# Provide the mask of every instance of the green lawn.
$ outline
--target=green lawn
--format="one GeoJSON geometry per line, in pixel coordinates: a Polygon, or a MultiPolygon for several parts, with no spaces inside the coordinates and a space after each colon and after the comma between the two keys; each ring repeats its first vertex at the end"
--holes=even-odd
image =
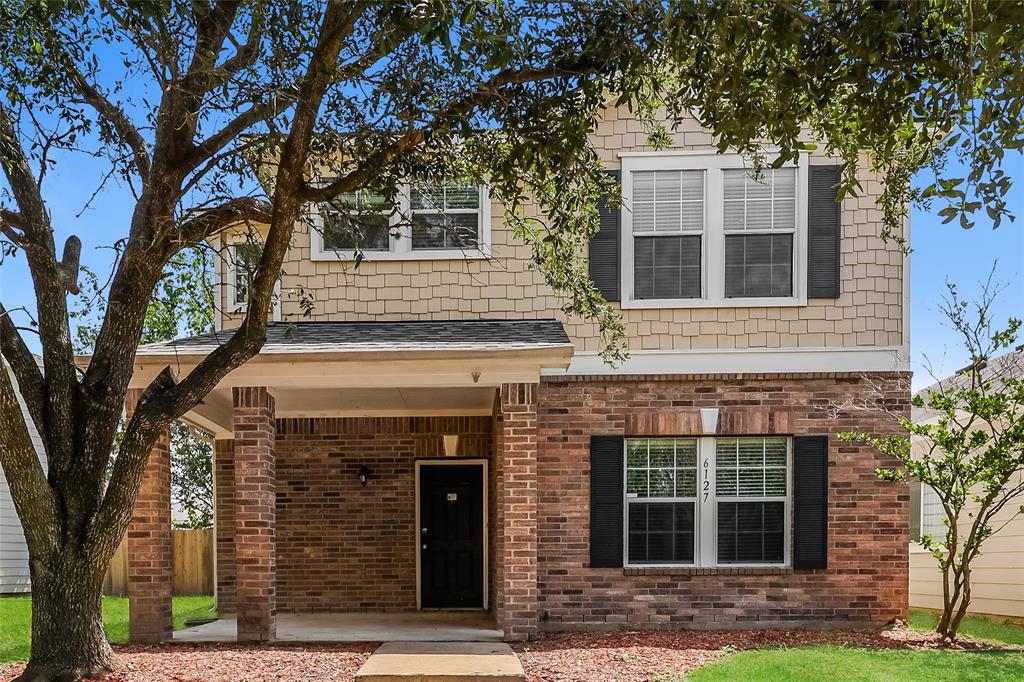
{"type": "MultiPolygon", "coordinates": [[[[31,597],[8,597],[0,599],[0,663],[25,660],[30,656],[31,597]]],[[[104,597],[103,602],[104,626],[110,643],[122,643],[128,640],[128,598],[104,597]]],[[[212,616],[213,597],[200,596],[198,597],[173,597],[173,629],[182,629],[187,618],[208,618],[212,616]]]]}
{"type": "MultiPolygon", "coordinates": [[[[879,651],[833,646],[815,646],[811,647],[767,649],[743,652],[694,672],[686,678],[688,682],[721,682],[741,680],[800,682],[814,682],[839,678],[851,682],[896,682],[902,680],[949,682],[991,682],[1024,680],[1024,653],[971,653],[948,651],[915,651],[901,650],[879,651]]],[[[963,621],[961,634],[998,645],[1024,646],[1024,626],[993,622],[979,618],[968,618],[963,621]]],[[[910,627],[920,630],[933,630],[938,618],[926,612],[914,611],[910,613],[910,627]]]]}
{"type": "Polygon", "coordinates": [[[761,682],[813,682],[841,679],[845,682],[899,682],[903,680],[946,682],[1018,682],[1024,678],[1024,653],[970,653],[946,651],[911,651],[905,650],[877,651],[831,646],[816,646],[803,648],[757,650],[740,653],[687,675],[687,682],[734,682],[738,680],[757,680],[761,682]]]}
{"type": "MultiPolygon", "coordinates": [[[[974,617],[967,617],[962,622],[959,633],[972,638],[997,643],[1024,646],[1024,626],[994,622],[986,619],[974,617]]],[[[909,624],[914,629],[918,630],[933,631],[938,622],[938,616],[928,612],[911,610],[909,624]]]]}

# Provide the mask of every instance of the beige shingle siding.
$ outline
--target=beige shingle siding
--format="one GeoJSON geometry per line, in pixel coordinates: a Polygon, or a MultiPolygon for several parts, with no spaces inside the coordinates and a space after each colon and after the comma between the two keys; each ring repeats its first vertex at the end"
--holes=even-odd
{"type": "MultiPolygon", "coordinates": [[[[348,261],[312,261],[308,228],[299,225],[283,269],[281,319],[304,320],[299,304],[300,289],[315,298],[316,306],[310,319],[350,320],[449,319],[559,317],[580,351],[597,351],[602,345],[595,324],[565,317],[560,311],[562,301],[543,285],[542,276],[529,268],[530,249],[517,242],[505,224],[501,205],[491,204],[492,252],[491,260],[449,260],[363,261],[357,269],[348,261]]],[[[842,296],[838,299],[812,299],[804,307],[749,307],[632,309],[623,311],[631,350],[685,350],[694,349],[895,347],[903,344],[903,254],[897,244],[880,240],[882,213],[875,201],[883,186],[880,177],[866,170],[861,172],[862,195],[843,200],[841,263],[842,296]]],[[[595,127],[594,142],[608,168],[618,168],[620,151],[649,151],[643,122],[611,113],[595,127]]],[[[676,131],[676,149],[714,152],[712,135],[690,120],[676,131]]],[[[828,159],[815,155],[810,163],[831,163],[828,159]]],[[[227,328],[238,321],[228,316],[222,321],[227,328]]]]}

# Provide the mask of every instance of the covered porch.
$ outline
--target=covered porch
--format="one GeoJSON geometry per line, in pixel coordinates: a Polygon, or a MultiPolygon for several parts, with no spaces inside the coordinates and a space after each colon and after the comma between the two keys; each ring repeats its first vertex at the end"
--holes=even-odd
{"type": "MultiPolygon", "coordinates": [[[[186,418],[215,435],[216,600],[222,621],[179,632],[174,639],[260,641],[317,641],[479,639],[522,640],[537,630],[536,531],[537,400],[541,368],[567,368],[573,346],[556,320],[497,321],[273,323],[261,354],[231,374],[186,418]]],[[[171,640],[170,454],[168,434],[152,451],[128,535],[130,627],[133,642],[171,640]]],[[[227,337],[227,332],[140,347],[129,405],[154,376],[166,367],[183,376],[227,337]]]]}

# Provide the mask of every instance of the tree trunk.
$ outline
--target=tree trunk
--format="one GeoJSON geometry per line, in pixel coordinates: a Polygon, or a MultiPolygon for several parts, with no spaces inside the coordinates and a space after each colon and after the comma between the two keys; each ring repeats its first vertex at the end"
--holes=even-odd
{"type": "Polygon", "coordinates": [[[64,552],[50,566],[32,560],[32,641],[31,658],[25,671],[17,682],[74,682],[83,678],[99,678],[122,667],[106,639],[102,623],[101,594],[105,567],[96,567],[97,562],[80,556],[74,550],[64,552]]]}

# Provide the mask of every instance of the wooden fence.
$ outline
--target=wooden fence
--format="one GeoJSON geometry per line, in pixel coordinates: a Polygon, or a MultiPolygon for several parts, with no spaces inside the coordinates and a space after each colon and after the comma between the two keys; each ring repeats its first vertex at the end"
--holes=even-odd
{"type": "MultiPolygon", "coordinates": [[[[213,595],[214,589],[213,530],[179,530],[172,530],[173,548],[173,595],[213,595]]],[[[103,594],[110,596],[127,596],[127,584],[128,568],[127,543],[122,542],[113,557],[104,581],[103,594]]]]}

